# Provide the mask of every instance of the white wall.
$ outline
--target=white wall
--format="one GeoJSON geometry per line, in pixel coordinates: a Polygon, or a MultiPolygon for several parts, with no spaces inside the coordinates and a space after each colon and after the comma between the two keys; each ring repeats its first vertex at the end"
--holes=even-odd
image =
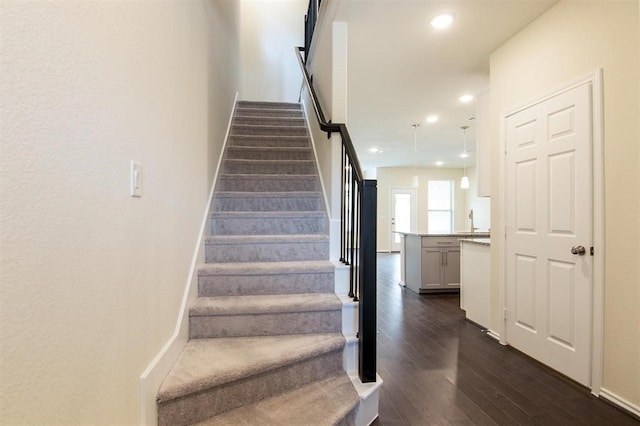
{"type": "Polygon", "coordinates": [[[242,82],[241,99],[248,100],[294,102],[298,102],[302,79],[297,61],[294,55],[294,46],[304,46],[304,16],[307,11],[308,0],[242,0],[241,5],[241,24],[243,29],[241,39],[242,82]]]}
{"type": "MultiPolygon", "coordinates": [[[[322,3],[307,65],[309,72],[313,77],[313,86],[326,119],[335,123],[347,121],[346,113],[347,49],[348,27],[345,22],[333,22],[338,2],[327,0],[322,3]]],[[[311,99],[305,88],[302,99],[306,109],[320,174],[325,192],[330,222],[331,248],[330,255],[332,260],[339,259],[340,229],[341,165],[342,142],[339,134],[333,133],[329,140],[326,133],[320,130],[311,99]]]]}
{"type": "MultiPolygon", "coordinates": [[[[467,169],[467,173],[470,183],[470,187],[465,193],[465,203],[467,215],[472,208],[474,213],[474,227],[481,231],[485,232],[491,228],[491,202],[490,198],[478,196],[478,167],[472,167],[467,169]]],[[[470,225],[470,221],[469,221],[463,229],[467,230],[470,225]]]]}
{"type": "MultiPolygon", "coordinates": [[[[332,117],[333,91],[333,23],[331,18],[320,18],[319,23],[314,33],[312,50],[307,65],[309,72],[313,77],[314,88],[327,121],[332,117]]],[[[329,204],[328,209],[331,217],[336,217],[334,210],[339,208],[333,200],[340,195],[339,188],[333,188],[333,152],[336,145],[341,146],[340,135],[333,135],[331,140],[327,139],[327,134],[320,130],[309,95],[305,90],[304,102],[307,112],[315,150],[317,155],[319,168],[329,204]]],[[[328,4],[333,5],[334,2],[327,0],[328,4]]],[[[326,3],[322,11],[326,13],[326,3]]]]}
{"type": "MultiPolygon", "coordinates": [[[[492,141],[499,141],[499,114],[600,68],[604,69],[604,121],[605,221],[606,247],[595,247],[605,253],[604,369],[603,387],[640,408],[640,291],[640,263],[637,258],[640,250],[640,146],[638,81],[640,73],[638,65],[639,51],[639,1],[626,1],[596,1],[586,2],[562,1],[492,54],[490,63],[491,81],[492,141]]],[[[501,242],[495,237],[492,242],[493,328],[499,323],[497,276],[501,266],[498,252],[501,242]]],[[[500,182],[498,173],[494,173],[492,180],[493,228],[499,223],[500,182]]],[[[493,147],[492,164],[499,164],[501,153],[497,144],[493,147]]]]}
{"type": "Polygon", "coordinates": [[[208,122],[209,134],[208,161],[209,170],[207,182],[212,183],[225,137],[232,105],[241,85],[240,52],[241,48],[240,37],[241,30],[240,5],[236,0],[204,0],[208,19],[208,79],[209,93],[208,104],[209,118],[208,122]]]}
{"type": "Polygon", "coordinates": [[[137,424],[137,388],[139,375],[173,331],[213,173],[237,84],[238,67],[233,30],[237,7],[234,1],[118,2],[0,1],[0,90],[1,172],[0,341],[0,424],[137,424]],[[143,164],[143,198],[129,198],[129,162],[132,158],[143,164]]]}

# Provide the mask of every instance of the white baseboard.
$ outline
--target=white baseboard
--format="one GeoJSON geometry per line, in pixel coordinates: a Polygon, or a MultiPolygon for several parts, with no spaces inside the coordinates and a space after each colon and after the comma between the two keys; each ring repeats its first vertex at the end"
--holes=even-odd
{"type": "Polygon", "coordinates": [[[214,176],[200,229],[199,238],[196,245],[183,295],[179,313],[173,335],[146,368],[139,378],[139,425],[157,425],[157,408],[156,397],[159,387],[188,341],[188,330],[189,326],[188,313],[188,308],[197,295],[197,266],[204,262],[205,255],[203,242],[208,229],[209,216],[213,197],[213,193],[220,169],[223,155],[230,132],[233,117],[238,97],[237,91],[234,101],[216,171],[214,176]]]}
{"type": "Polygon", "coordinates": [[[640,418],[640,406],[631,402],[608,390],[601,387],[599,396],[620,407],[634,415],[640,418]]]}
{"type": "Polygon", "coordinates": [[[492,330],[488,329],[486,333],[487,335],[488,336],[502,344],[502,343],[500,340],[500,334],[492,330]]]}

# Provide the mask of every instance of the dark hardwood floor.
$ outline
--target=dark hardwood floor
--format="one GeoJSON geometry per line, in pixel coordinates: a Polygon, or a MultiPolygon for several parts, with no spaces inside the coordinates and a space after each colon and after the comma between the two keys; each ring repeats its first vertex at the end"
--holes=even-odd
{"type": "Polygon", "coordinates": [[[511,348],[503,346],[483,333],[479,327],[465,320],[464,313],[459,307],[459,295],[453,294],[420,296],[398,285],[400,261],[398,254],[378,254],[378,371],[384,382],[380,394],[379,418],[374,424],[379,425],[639,425],[640,421],[591,395],[589,391],[511,348]]]}

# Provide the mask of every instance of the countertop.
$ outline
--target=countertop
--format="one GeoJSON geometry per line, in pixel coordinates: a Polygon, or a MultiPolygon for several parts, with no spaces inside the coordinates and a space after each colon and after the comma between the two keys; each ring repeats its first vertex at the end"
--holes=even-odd
{"type": "Polygon", "coordinates": [[[490,246],[490,238],[463,238],[459,240],[462,243],[468,243],[482,245],[486,246],[490,246]]]}
{"type": "Polygon", "coordinates": [[[489,239],[490,235],[488,232],[459,232],[444,234],[415,233],[409,232],[391,231],[403,235],[425,237],[457,237],[463,239],[489,239]]]}

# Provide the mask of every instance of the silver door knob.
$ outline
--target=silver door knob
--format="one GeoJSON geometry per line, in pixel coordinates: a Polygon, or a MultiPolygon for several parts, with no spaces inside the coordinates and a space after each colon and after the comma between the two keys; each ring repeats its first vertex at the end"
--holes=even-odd
{"type": "Polygon", "coordinates": [[[571,248],[571,253],[575,255],[583,256],[586,254],[586,250],[584,246],[579,245],[571,248]]]}

